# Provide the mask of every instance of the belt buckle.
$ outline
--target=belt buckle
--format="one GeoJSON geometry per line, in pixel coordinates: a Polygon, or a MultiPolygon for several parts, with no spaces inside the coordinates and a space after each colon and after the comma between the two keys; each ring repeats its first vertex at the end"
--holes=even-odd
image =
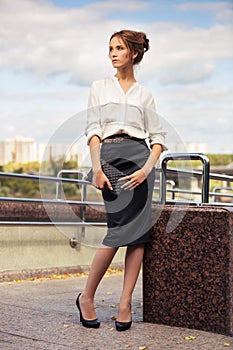
{"type": "Polygon", "coordinates": [[[103,142],[108,143],[120,143],[126,139],[130,137],[125,137],[121,136],[123,137],[108,138],[104,139],[103,142]]]}
{"type": "Polygon", "coordinates": [[[116,137],[118,138],[114,138],[111,140],[115,143],[119,143],[123,141],[125,139],[122,137],[116,137]]]}

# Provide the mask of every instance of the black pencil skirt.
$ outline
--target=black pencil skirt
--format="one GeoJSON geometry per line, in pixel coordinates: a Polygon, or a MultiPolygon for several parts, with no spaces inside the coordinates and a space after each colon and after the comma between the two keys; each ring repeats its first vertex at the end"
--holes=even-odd
{"type": "MultiPolygon", "coordinates": [[[[102,194],[105,206],[107,218],[107,233],[103,240],[104,245],[112,247],[117,247],[133,245],[145,243],[150,241],[151,217],[151,205],[155,176],[155,170],[153,169],[145,181],[138,186],[133,190],[122,190],[117,197],[113,196],[109,191],[103,189],[102,194]]],[[[102,143],[101,148],[101,159],[115,167],[126,175],[130,175],[137,170],[143,167],[150,154],[150,151],[145,140],[136,139],[125,139],[118,143],[102,143]]]]}

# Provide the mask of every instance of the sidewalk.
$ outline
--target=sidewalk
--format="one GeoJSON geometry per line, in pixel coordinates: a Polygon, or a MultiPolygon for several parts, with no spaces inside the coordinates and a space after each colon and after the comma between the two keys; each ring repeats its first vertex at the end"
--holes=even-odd
{"type": "Polygon", "coordinates": [[[75,298],[85,285],[86,277],[70,277],[63,279],[44,280],[40,281],[3,283],[0,284],[0,349],[4,350],[19,349],[23,350],[34,349],[65,350],[69,349],[82,350],[110,350],[114,349],[149,350],[210,350],[233,349],[233,338],[217,334],[142,322],[142,309],[141,278],[139,280],[135,290],[132,308],[133,314],[133,321],[132,328],[125,332],[117,332],[114,327],[114,321],[110,318],[116,315],[123,274],[119,273],[110,275],[104,278],[98,290],[96,297],[96,308],[101,324],[99,329],[87,329],[81,326],[75,304],[75,298]]]}

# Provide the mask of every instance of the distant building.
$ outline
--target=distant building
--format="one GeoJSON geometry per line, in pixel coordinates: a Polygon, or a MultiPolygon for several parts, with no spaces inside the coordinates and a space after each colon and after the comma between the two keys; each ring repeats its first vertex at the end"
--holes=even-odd
{"type": "Polygon", "coordinates": [[[20,136],[15,137],[10,139],[10,138],[0,141],[0,165],[8,164],[10,162],[23,163],[21,164],[37,161],[41,163],[44,160],[49,160],[53,158],[55,160],[63,156],[65,161],[73,160],[80,161],[81,154],[78,154],[79,146],[78,144],[69,145],[63,144],[53,144],[49,145],[45,144],[37,144],[35,140],[31,138],[27,138],[20,136]]]}
{"type": "Polygon", "coordinates": [[[6,139],[2,141],[0,141],[0,164],[2,165],[6,164],[10,162],[14,162],[25,163],[30,162],[37,161],[37,145],[34,139],[30,138],[25,138],[20,136],[16,136],[15,138],[10,139],[6,139]]]}
{"type": "MultiPolygon", "coordinates": [[[[70,145],[67,143],[41,144],[37,144],[33,138],[28,138],[20,136],[16,136],[16,137],[3,140],[0,141],[0,166],[10,162],[25,163],[37,161],[40,163],[43,161],[55,160],[62,157],[64,161],[75,160],[81,166],[90,166],[91,163],[90,158],[89,149],[86,144],[86,140],[79,140],[79,142],[70,145]]],[[[168,145],[168,152],[195,153],[208,153],[207,145],[204,143],[172,143],[168,145]]]]}

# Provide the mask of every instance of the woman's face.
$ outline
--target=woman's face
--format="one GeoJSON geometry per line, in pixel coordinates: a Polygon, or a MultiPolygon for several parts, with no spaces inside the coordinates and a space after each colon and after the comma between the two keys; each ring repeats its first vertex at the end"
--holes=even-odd
{"type": "Polygon", "coordinates": [[[129,65],[133,66],[133,56],[130,51],[121,38],[116,36],[111,39],[109,46],[109,57],[111,60],[113,67],[118,69],[119,68],[124,68],[129,66],[129,65]]]}

